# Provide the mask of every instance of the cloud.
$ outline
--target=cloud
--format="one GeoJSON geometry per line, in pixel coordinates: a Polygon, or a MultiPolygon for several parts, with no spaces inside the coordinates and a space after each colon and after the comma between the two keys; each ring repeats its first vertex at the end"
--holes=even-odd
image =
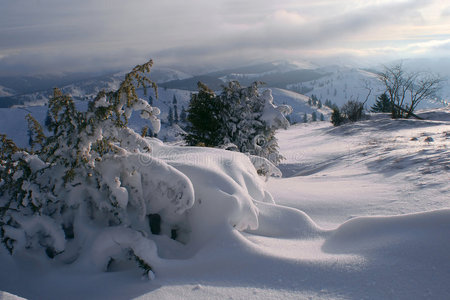
{"type": "Polygon", "coordinates": [[[394,28],[416,26],[427,28],[427,22],[422,16],[422,9],[436,6],[440,1],[410,0],[387,1],[383,0],[353,1],[335,0],[297,1],[282,0],[278,1],[265,0],[253,1],[223,0],[213,1],[202,0],[184,1],[180,0],[162,1],[135,0],[131,1],[111,0],[80,0],[76,2],[68,0],[3,0],[0,16],[0,40],[5,42],[0,44],[0,69],[5,73],[15,70],[22,72],[42,72],[55,70],[68,71],[127,67],[151,57],[158,63],[171,64],[202,64],[211,63],[234,64],[259,59],[276,59],[289,57],[318,56],[333,52],[364,53],[366,47],[361,47],[361,40],[379,41],[405,38],[401,36],[393,36],[394,28]]]}
{"type": "Polygon", "coordinates": [[[450,17],[450,6],[447,6],[447,7],[443,9],[441,13],[441,17],[446,18],[450,17]]]}

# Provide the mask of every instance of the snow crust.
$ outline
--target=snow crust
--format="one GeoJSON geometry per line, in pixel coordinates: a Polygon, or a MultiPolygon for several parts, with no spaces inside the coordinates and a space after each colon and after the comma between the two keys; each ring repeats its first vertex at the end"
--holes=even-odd
{"type": "MultiPolygon", "coordinates": [[[[449,176],[450,164],[450,109],[421,112],[428,120],[391,120],[386,116],[378,115],[369,120],[336,128],[323,122],[297,125],[278,133],[280,148],[287,160],[280,166],[283,178],[271,178],[266,182],[258,176],[249,157],[235,152],[207,148],[170,146],[155,139],[147,139],[152,153],[127,153],[126,158],[112,159],[100,167],[107,173],[133,165],[143,177],[151,178],[154,166],[165,180],[177,187],[184,185],[186,198],[176,197],[177,193],[157,195],[149,208],[141,208],[145,213],[163,210],[169,224],[179,224],[180,238],[177,242],[166,235],[151,236],[147,229],[141,232],[122,227],[114,227],[94,233],[84,260],[70,266],[55,264],[23,252],[11,257],[0,247],[0,290],[26,298],[65,299],[94,298],[117,299],[222,299],[226,298],[275,299],[446,299],[450,297],[450,238],[449,176]],[[107,265],[106,257],[113,258],[130,249],[152,263],[153,271],[143,281],[139,272],[124,265],[118,265],[105,274],[98,271],[107,265]],[[168,205],[157,200],[174,199],[168,205]]],[[[136,180],[131,173],[127,177],[106,179],[120,205],[124,206],[131,201],[129,190],[123,189],[125,182],[136,180]]],[[[159,190],[144,178],[141,193],[147,197],[146,190],[159,190]]],[[[24,224],[31,230],[49,225],[28,220],[24,224]]],[[[57,238],[60,233],[55,232],[50,236],[57,238]]]]}

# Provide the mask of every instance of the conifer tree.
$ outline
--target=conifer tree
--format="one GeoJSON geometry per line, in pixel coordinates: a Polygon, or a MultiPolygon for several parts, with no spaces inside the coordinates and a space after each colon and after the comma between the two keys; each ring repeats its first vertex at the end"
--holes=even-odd
{"type": "Polygon", "coordinates": [[[220,147],[227,147],[231,144],[241,152],[263,157],[276,164],[283,158],[278,152],[277,141],[274,134],[276,129],[288,127],[289,123],[284,115],[291,113],[290,107],[284,106],[274,107],[270,89],[261,94],[258,90],[259,83],[255,82],[250,87],[242,87],[237,81],[233,81],[224,86],[220,95],[216,95],[203,84],[199,83],[199,93],[193,95],[188,111],[187,119],[189,123],[185,140],[190,145],[202,144],[207,146],[220,147]],[[269,115],[265,115],[265,111],[274,111],[269,115]]]}
{"type": "Polygon", "coordinates": [[[31,116],[27,116],[32,142],[33,152],[19,148],[4,135],[0,135],[0,242],[12,254],[18,251],[28,251],[37,255],[45,255],[52,260],[62,257],[59,262],[71,263],[84,255],[83,249],[91,249],[97,242],[101,247],[95,253],[89,250],[88,255],[95,254],[93,261],[102,265],[106,269],[111,259],[133,259],[148,273],[151,269],[152,260],[155,256],[151,251],[155,246],[151,238],[150,228],[145,232],[148,221],[148,214],[160,213],[165,226],[175,226],[161,210],[172,216],[193,206],[192,186],[188,188],[188,180],[175,169],[160,161],[155,162],[150,153],[152,145],[126,125],[133,111],[139,111],[142,118],[150,120],[154,132],[159,131],[158,109],[148,105],[147,101],[137,98],[136,89],[149,85],[153,87],[157,96],[156,86],[146,75],[150,70],[152,60],[134,68],[115,91],[99,93],[93,101],[89,102],[87,111],[78,111],[72,98],[56,88],[49,102],[49,111],[52,121],[49,127],[49,137],[44,136],[41,125],[31,116]],[[104,245],[106,236],[115,243],[104,245]],[[156,211],[151,202],[158,201],[156,211]]]}
{"type": "Polygon", "coordinates": [[[172,126],[174,121],[174,119],[172,107],[169,107],[168,117],[167,118],[169,126],[172,126]]]}
{"type": "Polygon", "coordinates": [[[46,128],[48,128],[52,125],[51,124],[53,121],[51,117],[50,111],[48,109],[47,112],[44,125],[45,125],[46,128]]]}
{"type": "Polygon", "coordinates": [[[311,113],[313,114],[311,116],[312,122],[316,122],[317,120],[317,115],[315,111],[311,113]]]}
{"type": "Polygon", "coordinates": [[[174,119],[174,123],[178,124],[179,120],[179,117],[177,103],[177,99],[175,95],[174,94],[173,99],[174,112],[173,114],[174,119]]]}
{"type": "Polygon", "coordinates": [[[371,111],[374,112],[383,112],[388,113],[392,111],[392,104],[387,94],[385,93],[384,93],[378,97],[376,102],[375,103],[371,108],[371,111]]]}
{"type": "Polygon", "coordinates": [[[191,99],[188,110],[187,120],[188,124],[186,130],[187,134],[185,137],[185,141],[190,145],[203,145],[213,147],[220,145],[224,138],[224,134],[221,130],[221,124],[220,113],[224,108],[224,104],[219,102],[214,92],[201,82],[198,82],[198,93],[191,94],[191,99]]]}
{"type": "Polygon", "coordinates": [[[183,124],[184,122],[185,124],[186,120],[187,115],[186,110],[184,106],[183,105],[181,111],[180,116],[180,120],[183,124]]]}
{"type": "Polygon", "coordinates": [[[338,107],[336,106],[335,106],[332,111],[331,119],[331,123],[335,126],[339,126],[343,123],[345,119],[342,115],[338,107]]]}

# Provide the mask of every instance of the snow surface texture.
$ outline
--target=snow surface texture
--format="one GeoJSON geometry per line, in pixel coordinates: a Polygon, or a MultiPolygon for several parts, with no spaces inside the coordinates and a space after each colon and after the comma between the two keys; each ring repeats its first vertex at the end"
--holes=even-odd
{"type": "MultiPolygon", "coordinates": [[[[297,125],[278,134],[281,151],[287,159],[281,166],[284,178],[270,178],[267,185],[257,176],[248,158],[242,154],[215,149],[168,146],[151,139],[153,155],[187,176],[193,184],[196,199],[192,209],[186,211],[192,231],[189,242],[182,244],[163,236],[156,237],[158,259],[154,265],[156,279],[139,281],[140,273],[126,266],[118,266],[110,272],[103,273],[80,264],[71,266],[50,264],[45,260],[38,261],[24,253],[17,257],[9,257],[3,247],[0,251],[0,290],[30,299],[227,299],[365,299],[450,299],[450,238],[449,179],[450,112],[449,108],[420,114],[429,120],[391,120],[385,115],[375,116],[370,120],[335,128],[325,122],[297,125]]],[[[109,247],[107,231],[105,241],[92,248],[109,247]]]]}

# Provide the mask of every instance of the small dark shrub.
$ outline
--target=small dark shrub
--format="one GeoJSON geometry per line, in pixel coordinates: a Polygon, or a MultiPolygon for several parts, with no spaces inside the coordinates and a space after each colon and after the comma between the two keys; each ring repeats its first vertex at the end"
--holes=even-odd
{"type": "Polygon", "coordinates": [[[362,119],[364,115],[364,104],[360,102],[356,101],[350,100],[342,107],[342,113],[344,114],[345,118],[352,122],[354,122],[358,121],[362,119]]]}

